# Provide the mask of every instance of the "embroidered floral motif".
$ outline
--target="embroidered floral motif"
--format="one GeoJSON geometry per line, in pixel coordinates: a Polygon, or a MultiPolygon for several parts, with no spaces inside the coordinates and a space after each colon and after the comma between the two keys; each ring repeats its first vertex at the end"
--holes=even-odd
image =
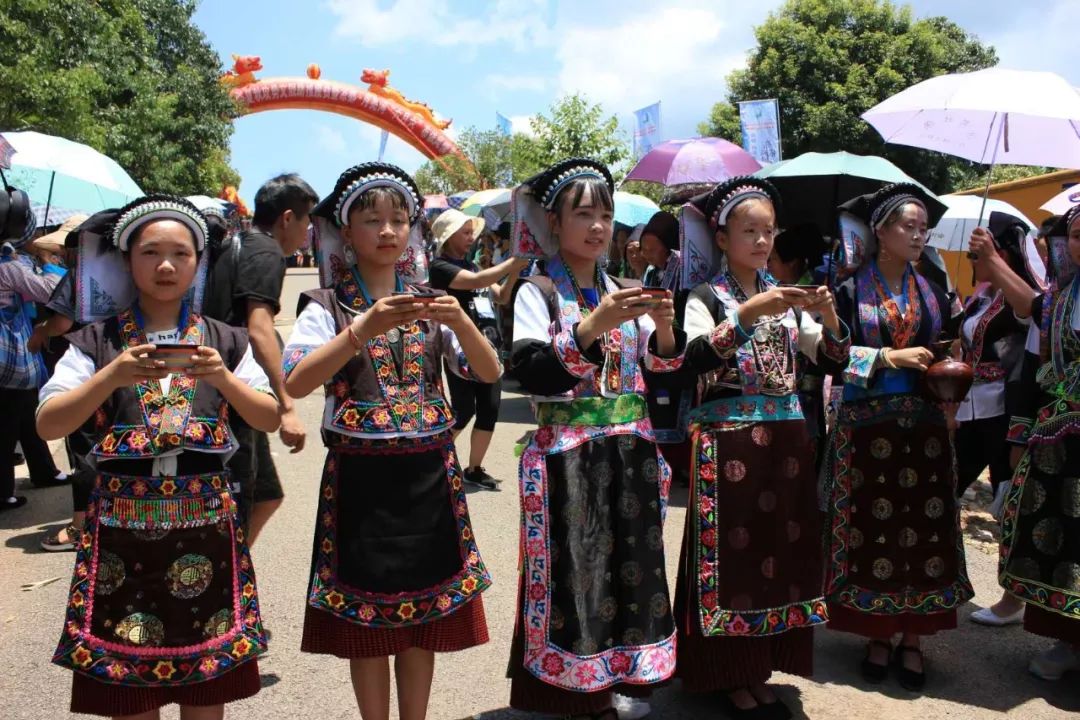
{"type": "MultiPolygon", "coordinates": [[[[331,612],[341,619],[368,627],[385,628],[411,626],[426,623],[455,612],[490,586],[491,579],[481,558],[472,532],[461,473],[452,441],[445,435],[418,439],[402,452],[424,452],[439,448],[444,454],[448,488],[458,526],[460,547],[463,560],[462,569],[439,585],[428,589],[396,594],[356,592],[344,588],[336,581],[334,570],[336,563],[336,524],[317,525],[315,568],[308,600],[309,606],[331,612]]],[[[339,461],[337,453],[331,451],[325,465],[323,483],[326,490],[320,497],[319,514],[336,516],[335,487],[339,479],[339,461]]]]}
{"type": "Polygon", "coordinates": [[[851,345],[849,352],[849,359],[848,364],[843,373],[844,382],[862,388],[868,388],[878,361],[880,349],[862,346],[851,345]]]}

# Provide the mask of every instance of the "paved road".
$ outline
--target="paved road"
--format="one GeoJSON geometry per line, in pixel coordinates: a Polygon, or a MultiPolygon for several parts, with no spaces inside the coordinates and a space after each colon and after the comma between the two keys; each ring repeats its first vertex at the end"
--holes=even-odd
{"type": "MultiPolygon", "coordinates": [[[[1024,719],[1065,718],[1080,710],[1080,687],[1075,674],[1062,683],[1046,683],[1030,677],[1025,670],[1028,657],[1048,644],[1015,627],[1003,630],[982,629],[966,621],[967,613],[996,597],[994,546],[969,542],[968,565],[979,596],[962,612],[960,629],[928,642],[928,657],[933,675],[925,694],[915,699],[893,682],[871,690],[860,684],[857,667],[863,648],[858,638],[818,630],[817,673],[813,681],[778,675],[783,697],[810,718],[997,718],[1005,715],[1024,719]]],[[[254,548],[264,618],[275,634],[270,655],[260,663],[265,688],[257,697],[230,707],[229,717],[277,720],[358,718],[345,661],[299,653],[304,596],[323,451],[316,438],[321,401],[313,396],[299,403],[312,443],[302,454],[290,455],[275,441],[274,449],[288,499],[254,548]]],[[[60,631],[73,554],[45,554],[36,547],[41,533],[63,524],[70,511],[70,492],[65,488],[38,490],[19,483],[31,501],[24,509],[0,515],[0,719],[35,720],[68,717],[70,674],[48,662],[60,631]],[[21,584],[53,579],[58,580],[29,592],[20,591],[21,584]]],[[[487,465],[493,474],[506,480],[503,491],[471,493],[470,507],[480,547],[496,584],[484,595],[491,635],[490,644],[438,660],[430,719],[521,720],[530,716],[506,710],[510,685],[503,675],[512,631],[517,557],[518,500],[515,488],[516,464],[511,448],[532,421],[527,398],[508,390],[487,465]]],[[[676,685],[655,694],[653,718],[700,720],[719,716],[716,698],[684,695],[676,685]]],[[[674,493],[665,534],[672,582],[685,513],[685,490],[674,493]]],[[[290,271],[280,330],[287,335],[297,293],[316,284],[315,271],[290,271]]],[[[163,715],[178,718],[175,707],[163,715]]]]}

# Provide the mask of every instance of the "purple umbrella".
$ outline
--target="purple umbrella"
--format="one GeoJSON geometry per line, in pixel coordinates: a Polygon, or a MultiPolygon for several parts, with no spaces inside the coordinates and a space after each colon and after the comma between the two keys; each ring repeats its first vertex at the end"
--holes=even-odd
{"type": "Polygon", "coordinates": [[[707,137],[667,141],[657,146],[645,155],[626,176],[626,180],[638,180],[658,183],[669,186],[697,183],[715,184],[739,175],[749,175],[761,169],[761,165],[744,149],[730,142],[720,138],[707,137]]]}

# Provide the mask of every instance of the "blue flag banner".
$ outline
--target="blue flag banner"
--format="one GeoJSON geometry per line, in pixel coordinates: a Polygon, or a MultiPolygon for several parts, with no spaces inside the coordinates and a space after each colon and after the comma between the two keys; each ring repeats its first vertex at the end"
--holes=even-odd
{"type": "Polygon", "coordinates": [[[496,112],[496,122],[497,128],[503,135],[508,136],[512,135],[512,125],[511,120],[500,113],[496,112]]]}
{"type": "Polygon", "coordinates": [[[660,142],[660,102],[635,111],[634,149],[636,158],[639,159],[646,154],[660,142]]]}
{"type": "Polygon", "coordinates": [[[744,149],[763,165],[779,162],[782,158],[780,133],[778,100],[773,99],[739,102],[740,119],[744,149]]]}
{"type": "Polygon", "coordinates": [[[379,151],[378,155],[378,159],[380,162],[383,160],[389,135],[389,131],[383,130],[381,134],[379,151]]]}

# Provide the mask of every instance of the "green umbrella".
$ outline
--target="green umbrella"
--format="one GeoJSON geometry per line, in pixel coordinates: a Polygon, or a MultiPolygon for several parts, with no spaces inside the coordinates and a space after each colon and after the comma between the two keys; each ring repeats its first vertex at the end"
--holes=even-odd
{"type": "Polygon", "coordinates": [[[824,235],[835,236],[837,225],[837,206],[856,196],[876,191],[886,185],[899,182],[914,183],[934,194],[886,159],[874,156],[864,156],[843,152],[826,153],[808,152],[793,159],[769,165],[755,173],[756,177],[767,179],[774,184],[781,195],[783,205],[781,221],[785,228],[805,224],[815,224],[824,235]]]}

